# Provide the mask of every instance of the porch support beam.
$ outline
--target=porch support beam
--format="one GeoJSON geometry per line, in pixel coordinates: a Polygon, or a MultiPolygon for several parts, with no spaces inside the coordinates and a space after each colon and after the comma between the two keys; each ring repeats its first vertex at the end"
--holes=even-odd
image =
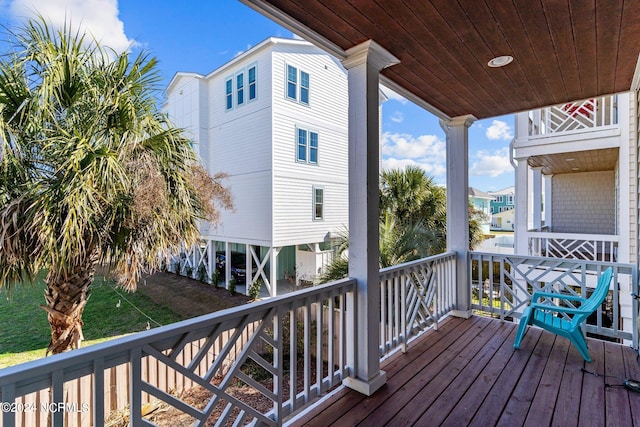
{"type": "Polygon", "coordinates": [[[447,195],[447,250],[456,252],[456,281],[457,285],[456,300],[456,309],[451,313],[457,316],[467,318],[471,316],[471,297],[468,282],[470,276],[468,266],[469,241],[468,192],[468,129],[476,119],[470,115],[439,121],[446,135],[447,195]]]}
{"type": "Polygon", "coordinates": [[[537,167],[532,169],[532,213],[533,229],[541,232],[542,222],[542,167],[537,167]]]}
{"type": "Polygon", "coordinates": [[[528,238],[528,214],[529,208],[528,203],[529,195],[529,168],[526,158],[517,159],[517,164],[515,180],[516,184],[515,189],[515,243],[515,255],[529,255],[528,238]]]}
{"type": "Polygon", "coordinates": [[[380,370],[379,335],[380,319],[379,304],[380,300],[379,281],[379,71],[400,61],[374,41],[370,40],[348,49],[343,64],[348,71],[349,118],[349,276],[357,281],[355,298],[349,298],[347,310],[354,314],[348,329],[348,365],[352,370],[349,377],[344,380],[344,385],[369,396],[386,383],[386,373],[380,370]]]}
{"type": "Polygon", "coordinates": [[[544,209],[545,216],[544,223],[548,230],[552,230],[552,191],[553,175],[545,175],[544,184],[545,188],[544,209]]]}

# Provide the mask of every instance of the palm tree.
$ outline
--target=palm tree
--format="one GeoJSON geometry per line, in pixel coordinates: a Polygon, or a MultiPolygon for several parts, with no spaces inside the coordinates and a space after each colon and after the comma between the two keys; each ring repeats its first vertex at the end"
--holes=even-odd
{"type": "MultiPolygon", "coordinates": [[[[444,252],[446,248],[446,191],[443,187],[436,185],[433,178],[428,176],[421,168],[411,166],[404,169],[384,170],[380,176],[380,269],[444,252]]],[[[344,230],[339,234],[337,254],[319,280],[325,282],[336,280],[348,276],[348,231],[344,230]]],[[[483,237],[480,227],[481,212],[474,209],[470,203],[469,210],[470,219],[469,226],[470,249],[478,244],[483,237]]]]}
{"type": "MultiPolygon", "coordinates": [[[[386,213],[379,225],[379,240],[380,244],[379,261],[379,267],[384,268],[423,258],[444,251],[443,245],[444,239],[437,230],[432,230],[425,227],[422,221],[408,224],[401,224],[392,214],[386,213]]],[[[346,229],[338,232],[336,254],[319,280],[324,283],[347,277],[348,273],[348,232],[346,229]]]]}
{"type": "Polygon", "coordinates": [[[219,183],[223,176],[210,177],[197,162],[189,140],[160,113],[156,105],[156,87],[159,81],[155,60],[143,52],[132,59],[127,53],[119,54],[105,49],[67,25],[55,32],[41,19],[29,22],[13,35],[13,51],[0,59],[0,285],[8,288],[34,277],[42,268],[47,269],[45,297],[52,338],[46,353],[59,353],[79,346],[82,339],[82,316],[96,269],[99,265],[109,265],[124,288],[134,290],[141,272],[157,269],[160,253],[177,248],[180,243],[193,244],[198,237],[198,222],[202,219],[216,219],[217,209],[232,207],[230,193],[219,183]]]}
{"type": "Polygon", "coordinates": [[[428,176],[421,167],[409,166],[405,169],[395,169],[382,171],[380,178],[380,212],[381,220],[388,211],[399,221],[403,223],[412,223],[421,222],[429,229],[444,231],[446,226],[446,192],[445,188],[437,185],[432,177],[428,176]]]}

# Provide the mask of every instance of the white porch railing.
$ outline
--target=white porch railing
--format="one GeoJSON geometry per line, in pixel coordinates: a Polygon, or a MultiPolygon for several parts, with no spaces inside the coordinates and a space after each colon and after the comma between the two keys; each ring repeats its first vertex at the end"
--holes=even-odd
{"type": "Polygon", "coordinates": [[[502,320],[520,318],[522,311],[529,303],[532,293],[538,290],[569,293],[585,297],[596,286],[598,275],[610,265],[614,270],[610,294],[604,304],[611,323],[605,325],[602,306],[598,308],[595,323],[586,325],[586,332],[612,338],[631,341],[634,348],[638,349],[638,322],[639,314],[638,299],[633,297],[638,294],[637,269],[632,265],[628,264],[582,261],[575,260],[517,256],[472,252],[470,256],[471,268],[471,275],[470,279],[473,309],[498,317],[502,320]]]}
{"type": "Polygon", "coordinates": [[[433,326],[437,328],[438,320],[454,308],[456,295],[455,253],[449,252],[442,254],[380,270],[381,313],[380,334],[380,353],[382,357],[400,347],[405,353],[409,339],[421,332],[433,326]]]}
{"type": "MultiPolygon", "coordinates": [[[[153,418],[142,416],[147,401],[160,401],[191,417],[200,426],[210,417],[218,425],[266,424],[281,425],[286,416],[302,409],[314,399],[340,383],[351,372],[346,359],[354,344],[346,341],[346,328],[355,312],[346,309],[346,300],[354,297],[355,280],[347,279],[219,312],[63,354],[4,369],[0,373],[0,401],[22,412],[2,410],[2,427],[18,425],[36,426],[35,415],[23,410],[36,408],[39,425],[103,425],[112,408],[107,400],[115,395],[108,385],[110,368],[122,369],[128,374],[128,387],[118,389],[118,398],[128,406],[130,425],[149,425],[153,418]],[[239,383],[268,402],[267,409],[257,408],[236,395],[233,387],[239,383]],[[189,403],[179,391],[192,386],[201,388],[207,395],[197,404],[189,403]],[[69,385],[79,379],[89,386],[91,393],[85,396],[73,391],[69,385]],[[182,379],[173,391],[167,384],[167,371],[182,379]],[[24,396],[39,392],[37,399],[26,400],[24,396]],[[87,408],[89,412],[80,416],[72,411],[87,408]],[[42,412],[43,404],[49,404],[48,411],[42,412]],[[259,381],[256,375],[271,382],[259,381]]],[[[605,310],[599,309],[596,323],[587,326],[587,332],[630,342],[638,349],[638,295],[637,271],[634,266],[610,263],[517,256],[472,252],[469,257],[470,275],[467,280],[455,276],[455,253],[451,252],[381,270],[380,275],[380,357],[399,349],[405,351],[411,338],[431,327],[437,327],[439,320],[456,307],[456,287],[469,285],[472,296],[472,308],[503,319],[517,319],[534,291],[539,289],[569,292],[584,296],[595,284],[599,273],[609,266],[614,268],[612,291],[605,310]],[[611,325],[603,323],[603,311],[611,313],[611,325]]]]}
{"type": "Polygon", "coordinates": [[[562,258],[593,261],[616,262],[619,240],[619,236],[615,235],[585,234],[540,232],[531,231],[527,233],[529,253],[532,256],[539,256],[557,258],[562,258]]]}
{"type": "Polygon", "coordinates": [[[529,136],[546,135],[564,132],[579,131],[596,128],[616,125],[618,121],[617,95],[608,96],[554,106],[530,112],[529,131],[529,136]]]}
{"type": "Polygon", "coordinates": [[[42,425],[64,426],[80,423],[68,409],[90,410],[83,419],[95,426],[102,426],[111,409],[105,406],[105,397],[112,393],[105,389],[105,373],[112,367],[124,366],[129,372],[129,388],[122,390],[128,400],[130,425],[150,425],[148,420],[142,417],[143,405],[149,398],[167,403],[192,418],[196,424],[203,424],[214,411],[217,415],[216,425],[254,423],[279,426],[283,419],[342,381],[348,372],[346,360],[346,327],[349,313],[345,310],[347,295],[354,291],[355,281],[346,279],[244,306],[222,311],[70,352],[3,369],[0,375],[0,400],[3,404],[2,426],[35,425],[26,418],[32,410],[52,417],[42,425]],[[197,405],[186,403],[180,394],[172,394],[163,385],[162,371],[144,369],[149,359],[156,360],[168,370],[173,370],[186,381],[202,388],[209,397],[197,405]],[[232,388],[240,382],[251,392],[267,400],[271,409],[264,412],[236,397],[232,388]],[[67,384],[80,378],[92,384],[92,394],[82,401],[70,401],[67,384]],[[21,397],[42,390],[51,390],[44,399],[26,403],[21,397]],[[217,338],[227,331],[231,332],[226,342],[212,354],[217,338]],[[256,373],[272,380],[269,387],[254,378],[256,373]],[[54,409],[47,414],[43,403],[54,409]],[[203,366],[202,361],[207,358],[212,360],[203,366]]]}

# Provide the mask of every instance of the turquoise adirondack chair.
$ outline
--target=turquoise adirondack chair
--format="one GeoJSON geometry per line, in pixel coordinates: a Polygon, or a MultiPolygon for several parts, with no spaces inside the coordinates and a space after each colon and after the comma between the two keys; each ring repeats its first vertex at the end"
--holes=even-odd
{"type": "Polygon", "coordinates": [[[568,338],[575,346],[586,362],[591,362],[585,337],[580,326],[602,303],[607,295],[612,277],[612,268],[608,267],[599,277],[596,289],[588,299],[576,296],[545,292],[534,292],[530,306],[525,309],[521,318],[513,348],[518,349],[525,334],[527,325],[535,325],[561,336],[568,338]],[[564,307],[543,303],[544,298],[574,302],[576,308],[564,307]],[[569,320],[565,319],[562,315],[563,313],[571,316],[569,320]]]}

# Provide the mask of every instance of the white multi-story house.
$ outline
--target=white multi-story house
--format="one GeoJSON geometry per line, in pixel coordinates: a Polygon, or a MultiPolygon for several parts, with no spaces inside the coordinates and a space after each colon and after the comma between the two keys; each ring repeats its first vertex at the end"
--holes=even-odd
{"type": "MultiPolygon", "coordinates": [[[[516,114],[516,137],[512,145],[512,156],[517,163],[516,178],[516,254],[610,262],[637,263],[637,207],[638,196],[636,159],[638,135],[635,125],[637,114],[636,98],[633,94],[623,93],[570,103],[522,113],[516,114]]],[[[630,320],[631,316],[631,297],[628,292],[621,292],[620,299],[622,322],[627,330],[631,330],[630,320]]],[[[623,291],[626,284],[620,283],[623,291]]]]}
{"type": "Polygon", "coordinates": [[[225,182],[233,194],[235,211],[222,211],[219,227],[202,224],[203,248],[190,263],[213,272],[215,252],[220,270],[220,259],[233,260],[224,266],[225,283],[249,270],[248,283],[261,279],[271,294],[275,296],[277,280],[314,281],[331,257],[331,239],[348,224],[347,142],[348,133],[346,72],[338,61],[308,42],[296,39],[269,38],[207,75],[179,72],[171,81],[166,92],[166,110],[177,125],[190,130],[197,152],[211,174],[223,172],[229,175],[225,182]]]}

